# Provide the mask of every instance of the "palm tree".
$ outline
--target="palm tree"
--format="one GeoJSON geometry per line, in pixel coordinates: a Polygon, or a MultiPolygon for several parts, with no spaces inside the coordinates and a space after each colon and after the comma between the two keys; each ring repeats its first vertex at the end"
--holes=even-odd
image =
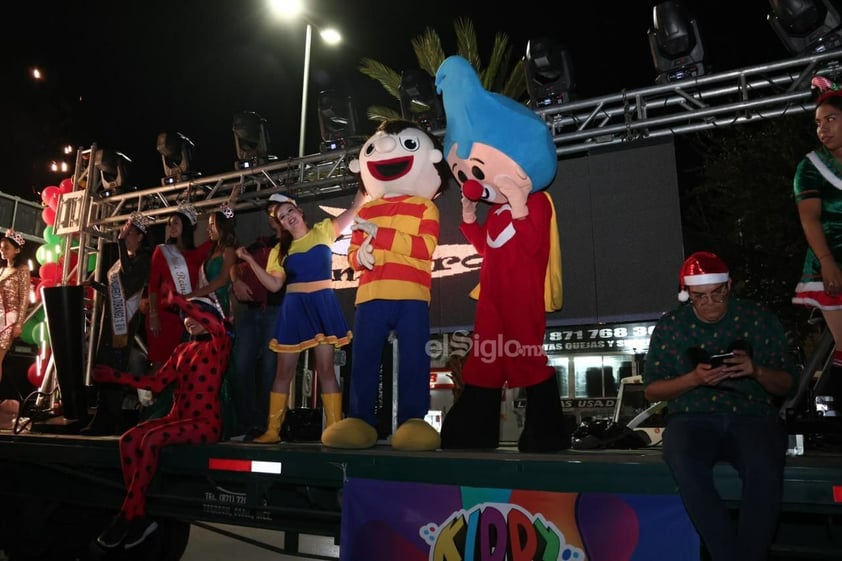
{"type": "MultiPolygon", "coordinates": [[[[472,21],[468,18],[460,17],[453,22],[457,41],[457,53],[467,59],[478,72],[484,88],[490,91],[494,91],[515,99],[521,99],[526,93],[525,75],[522,60],[512,61],[512,47],[506,34],[500,32],[496,33],[488,66],[483,66],[478,50],[476,32],[472,21]]],[[[411,41],[420,68],[433,78],[442,61],[446,58],[439,34],[431,28],[427,28],[425,32],[411,41]]],[[[360,63],[359,72],[379,82],[390,95],[399,101],[401,73],[371,58],[363,58],[360,63]]],[[[401,112],[385,106],[372,106],[367,109],[367,119],[377,122],[401,117],[401,112]]]]}

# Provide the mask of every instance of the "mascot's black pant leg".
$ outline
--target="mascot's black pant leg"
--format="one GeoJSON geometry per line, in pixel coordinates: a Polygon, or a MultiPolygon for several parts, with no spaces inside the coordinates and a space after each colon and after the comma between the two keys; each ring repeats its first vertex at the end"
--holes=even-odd
{"type": "Polygon", "coordinates": [[[556,376],[554,375],[544,382],[526,388],[526,405],[524,425],[518,443],[518,449],[522,452],[549,453],[571,448],[571,436],[564,422],[563,413],[556,376]]]}
{"type": "Polygon", "coordinates": [[[494,449],[498,447],[500,434],[500,418],[501,388],[485,388],[466,384],[462,393],[444,418],[441,433],[441,449],[494,449]]]}

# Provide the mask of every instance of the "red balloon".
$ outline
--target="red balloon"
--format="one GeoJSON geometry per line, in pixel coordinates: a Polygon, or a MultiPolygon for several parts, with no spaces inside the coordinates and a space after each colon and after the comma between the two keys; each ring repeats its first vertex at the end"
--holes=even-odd
{"type": "Polygon", "coordinates": [[[40,302],[42,299],[42,288],[48,288],[53,287],[58,285],[58,281],[53,279],[42,279],[38,284],[35,291],[35,297],[37,302],[40,302]]]}
{"type": "Polygon", "coordinates": [[[73,179],[70,177],[64,179],[60,182],[58,187],[61,194],[69,193],[73,191],[74,187],[73,179]]]}
{"type": "Polygon", "coordinates": [[[41,215],[42,219],[46,224],[51,226],[54,225],[56,217],[56,210],[50,206],[46,206],[42,211],[41,215]]]}
{"type": "Polygon", "coordinates": [[[42,366],[39,370],[37,360],[31,364],[27,372],[27,378],[31,385],[36,388],[39,388],[43,380],[45,374],[46,368],[46,361],[42,359],[42,366]]]}
{"type": "Polygon", "coordinates": [[[38,368],[39,362],[37,359],[29,366],[27,373],[27,379],[34,387],[39,388],[46,374],[51,354],[49,347],[47,347],[40,352],[40,368],[38,368]]]}
{"type": "Polygon", "coordinates": [[[48,186],[43,189],[41,196],[43,203],[54,210],[57,208],[58,202],[61,192],[57,186],[48,186]]]}
{"type": "Polygon", "coordinates": [[[43,281],[48,280],[58,282],[61,278],[62,270],[58,263],[53,262],[49,262],[41,265],[39,272],[39,276],[43,281]]]}
{"type": "MultiPolygon", "coordinates": [[[[70,252],[70,262],[69,271],[73,271],[73,269],[77,266],[79,257],[77,252],[70,252]]],[[[66,255],[62,255],[57,262],[62,269],[66,259],[66,255]]]]}

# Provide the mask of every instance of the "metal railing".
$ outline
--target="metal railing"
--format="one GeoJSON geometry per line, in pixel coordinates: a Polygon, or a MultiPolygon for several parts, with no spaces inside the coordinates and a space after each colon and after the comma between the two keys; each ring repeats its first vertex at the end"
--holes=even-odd
{"type": "Polygon", "coordinates": [[[5,232],[9,227],[21,234],[27,241],[44,242],[43,233],[46,225],[42,217],[43,205],[36,203],[0,191],[0,231],[5,232]]]}
{"type": "Polygon", "coordinates": [[[810,80],[816,74],[835,76],[840,70],[842,49],[796,58],[650,87],[544,108],[536,112],[551,126],[559,155],[578,153],[600,147],[627,143],[642,139],[676,135],[713,128],[721,128],[753,121],[812,111],[810,80]]]}

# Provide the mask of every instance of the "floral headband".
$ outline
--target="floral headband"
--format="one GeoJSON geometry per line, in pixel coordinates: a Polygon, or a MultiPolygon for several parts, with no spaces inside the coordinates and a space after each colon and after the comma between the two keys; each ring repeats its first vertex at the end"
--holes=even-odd
{"type": "Polygon", "coordinates": [[[820,105],[830,97],[842,96],[842,89],[835,83],[823,76],[814,76],[811,81],[811,88],[816,90],[820,93],[816,101],[816,106],[820,105]]]}
{"type": "Polygon", "coordinates": [[[9,238],[15,242],[19,247],[23,247],[25,244],[25,240],[21,234],[13,229],[9,228],[6,232],[5,237],[9,238]]]}

